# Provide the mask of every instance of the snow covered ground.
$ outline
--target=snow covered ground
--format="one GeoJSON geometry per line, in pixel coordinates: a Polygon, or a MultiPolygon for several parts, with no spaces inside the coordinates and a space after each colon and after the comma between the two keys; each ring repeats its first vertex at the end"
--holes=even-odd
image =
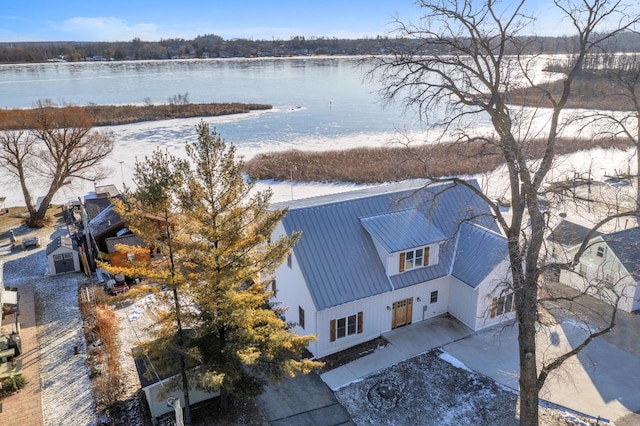
{"type": "Polygon", "coordinates": [[[42,244],[41,248],[22,251],[19,247],[1,257],[4,264],[4,285],[19,287],[24,284],[33,284],[35,298],[36,318],[40,358],[41,392],[44,424],[48,426],[85,425],[96,425],[95,407],[86,360],[86,347],[77,299],[78,283],[84,280],[81,274],[72,274],[57,276],[48,276],[48,265],[45,252],[47,243],[60,234],[66,232],[66,227],[46,228],[35,231],[27,230],[24,226],[15,231],[18,237],[22,232],[29,232],[40,237],[42,244]]]}

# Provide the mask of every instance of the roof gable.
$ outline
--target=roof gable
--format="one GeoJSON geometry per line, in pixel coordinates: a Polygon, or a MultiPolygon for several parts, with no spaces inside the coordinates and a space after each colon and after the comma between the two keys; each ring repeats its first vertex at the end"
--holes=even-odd
{"type": "Polygon", "coordinates": [[[77,250],[77,242],[69,236],[59,236],[49,243],[46,248],[46,254],[48,255],[54,252],[60,248],[63,248],[69,250],[77,250]]]}
{"type": "MultiPolygon", "coordinates": [[[[316,206],[311,199],[292,204],[282,223],[288,234],[302,230],[300,241],[292,248],[316,308],[320,310],[447,275],[451,269],[455,246],[453,241],[461,223],[467,219],[487,228],[498,230],[485,202],[471,189],[463,185],[449,182],[436,184],[426,187],[421,183],[380,186],[376,192],[371,189],[341,195],[333,203],[324,196],[316,206]],[[378,255],[371,236],[361,223],[360,218],[379,216],[411,209],[424,216],[423,224],[431,224],[446,241],[441,247],[438,265],[419,268],[389,278],[378,255]]],[[[272,207],[279,208],[288,207],[282,203],[272,207]]]]}
{"type": "Polygon", "coordinates": [[[623,265],[627,271],[636,281],[640,280],[640,227],[638,227],[603,235],[602,238],[614,253],[615,255],[623,265]]]}
{"type": "Polygon", "coordinates": [[[444,240],[445,238],[439,230],[433,225],[428,220],[423,213],[416,209],[412,208],[368,217],[360,218],[360,222],[370,235],[382,245],[388,253],[392,253],[413,248],[427,245],[444,240]]]}

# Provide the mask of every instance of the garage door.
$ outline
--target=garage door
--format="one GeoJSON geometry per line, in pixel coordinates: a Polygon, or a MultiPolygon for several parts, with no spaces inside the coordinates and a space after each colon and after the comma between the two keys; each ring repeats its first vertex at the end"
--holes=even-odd
{"type": "Polygon", "coordinates": [[[73,253],[65,253],[63,254],[53,255],[55,272],[57,274],[68,272],[73,272],[75,271],[73,259],[73,253]]]}

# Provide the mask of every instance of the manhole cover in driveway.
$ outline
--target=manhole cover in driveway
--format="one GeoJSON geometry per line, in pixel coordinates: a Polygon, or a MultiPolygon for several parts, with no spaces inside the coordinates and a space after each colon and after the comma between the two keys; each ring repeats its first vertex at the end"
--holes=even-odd
{"type": "Polygon", "coordinates": [[[388,381],[383,381],[375,384],[370,388],[367,395],[370,403],[374,408],[381,409],[383,410],[393,408],[397,405],[401,395],[401,389],[396,383],[388,381]]]}

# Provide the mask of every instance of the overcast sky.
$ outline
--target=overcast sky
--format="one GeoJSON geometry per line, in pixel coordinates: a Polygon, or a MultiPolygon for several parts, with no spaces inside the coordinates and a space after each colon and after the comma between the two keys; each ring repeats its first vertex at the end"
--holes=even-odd
{"type": "MultiPolygon", "coordinates": [[[[129,41],[136,37],[146,41],[155,41],[168,38],[192,39],[198,35],[215,34],[224,38],[287,39],[297,35],[348,38],[374,37],[387,34],[392,28],[389,24],[396,15],[403,20],[416,20],[420,15],[420,10],[413,0],[205,0],[200,1],[186,0],[179,1],[155,0],[111,0],[105,1],[81,0],[0,0],[0,42],[15,41],[129,41]]],[[[563,33],[557,21],[549,20],[549,8],[536,5],[550,0],[531,0],[532,13],[545,18],[538,21],[538,32],[554,35],[563,33]]]]}

